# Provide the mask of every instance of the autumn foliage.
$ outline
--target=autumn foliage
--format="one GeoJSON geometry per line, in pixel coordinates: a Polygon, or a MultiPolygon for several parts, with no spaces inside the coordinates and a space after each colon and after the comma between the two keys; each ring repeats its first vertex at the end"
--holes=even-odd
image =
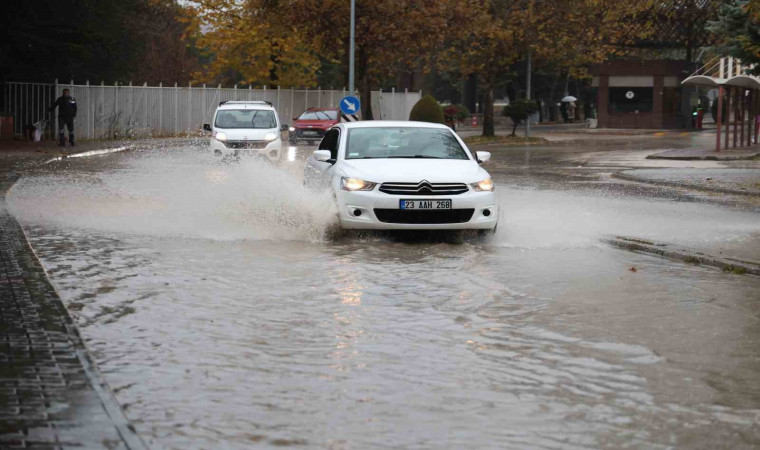
{"type": "MultiPolygon", "coordinates": [[[[371,120],[371,91],[398,74],[425,74],[434,69],[460,79],[476,74],[484,105],[483,135],[494,135],[494,87],[525,60],[527,53],[532,56],[534,69],[552,72],[566,78],[587,78],[589,65],[626,51],[627,45],[651,31],[640,14],[659,4],[653,0],[453,0],[356,0],[356,85],[362,99],[362,118],[371,120]]],[[[204,66],[196,74],[197,81],[283,86],[315,86],[322,67],[339,67],[347,74],[350,24],[350,1],[343,0],[197,0],[187,3],[198,47],[204,52],[204,66]]]]}

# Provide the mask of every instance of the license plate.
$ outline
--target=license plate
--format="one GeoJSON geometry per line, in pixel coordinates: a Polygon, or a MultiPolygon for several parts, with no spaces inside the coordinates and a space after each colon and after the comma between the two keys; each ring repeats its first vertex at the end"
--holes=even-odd
{"type": "Polygon", "coordinates": [[[319,134],[315,131],[312,131],[306,130],[302,132],[302,134],[307,135],[315,135],[319,134]]]}
{"type": "Polygon", "coordinates": [[[452,200],[448,199],[443,199],[441,200],[400,200],[399,208],[403,210],[429,210],[448,209],[452,209],[452,200]]]}

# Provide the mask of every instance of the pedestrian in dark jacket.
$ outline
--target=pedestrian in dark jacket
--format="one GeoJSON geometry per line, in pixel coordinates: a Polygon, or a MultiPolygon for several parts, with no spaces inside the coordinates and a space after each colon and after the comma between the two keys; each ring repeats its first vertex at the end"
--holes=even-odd
{"type": "Polygon", "coordinates": [[[69,89],[64,89],[61,97],[58,98],[50,107],[47,111],[52,112],[57,106],[58,110],[59,146],[65,146],[64,131],[64,127],[68,128],[70,146],[75,146],[74,122],[77,112],[77,107],[76,100],[70,96],[69,89]]]}

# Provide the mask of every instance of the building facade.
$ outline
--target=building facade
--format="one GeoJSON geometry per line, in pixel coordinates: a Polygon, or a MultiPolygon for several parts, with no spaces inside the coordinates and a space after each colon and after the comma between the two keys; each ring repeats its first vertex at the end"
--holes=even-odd
{"type": "Polygon", "coordinates": [[[604,128],[631,128],[664,129],[692,128],[692,108],[699,103],[697,88],[690,86],[684,86],[680,83],[694,71],[694,63],[683,61],[652,60],[646,61],[619,60],[597,64],[592,67],[592,86],[596,88],[597,126],[604,128]]]}

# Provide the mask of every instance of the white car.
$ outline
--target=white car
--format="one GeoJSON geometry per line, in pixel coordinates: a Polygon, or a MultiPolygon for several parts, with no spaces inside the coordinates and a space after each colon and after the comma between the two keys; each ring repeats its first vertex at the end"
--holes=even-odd
{"type": "Polygon", "coordinates": [[[474,156],[464,143],[450,128],[439,124],[405,121],[361,121],[336,125],[327,131],[318,149],[307,160],[304,172],[304,184],[313,188],[330,188],[335,195],[341,226],[345,229],[419,230],[495,230],[499,211],[493,183],[489,174],[479,165],[490,159],[490,152],[477,152],[474,156]]]}
{"type": "Polygon", "coordinates": [[[218,155],[226,155],[230,154],[237,156],[245,154],[256,156],[265,156],[272,160],[278,160],[282,151],[283,143],[281,137],[281,131],[287,129],[287,125],[282,125],[277,113],[271,103],[263,101],[228,101],[220,103],[215,112],[213,124],[204,124],[204,130],[212,132],[209,149],[218,155]]]}

